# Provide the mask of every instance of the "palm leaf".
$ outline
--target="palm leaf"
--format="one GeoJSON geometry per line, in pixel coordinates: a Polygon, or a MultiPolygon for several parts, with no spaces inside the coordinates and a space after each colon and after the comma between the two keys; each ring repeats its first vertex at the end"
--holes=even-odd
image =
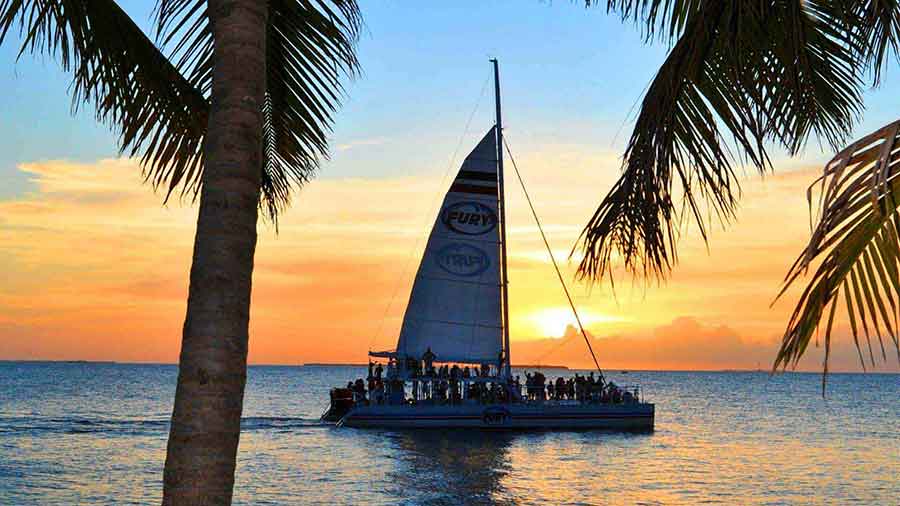
{"type": "Polygon", "coordinates": [[[874,367],[876,354],[887,361],[885,340],[894,346],[900,363],[900,342],[898,338],[898,322],[900,302],[900,196],[900,121],[890,124],[857,141],[836,155],[826,166],[823,174],[807,191],[811,212],[818,210],[810,241],[789,271],[779,297],[814,265],[818,263],[792,314],[774,365],[775,370],[795,366],[816,333],[824,312],[829,305],[831,313],[825,327],[825,373],[830,353],[830,340],[836,307],[841,303],[845,308],[862,367],[867,368],[860,341],[865,339],[870,364],[874,367]],[[874,339],[878,346],[871,346],[874,339]]]}
{"type": "Polygon", "coordinates": [[[202,164],[201,141],[206,128],[208,109],[207,101],[178,71],[119,6],[113,0],[1,0],[0,5],[0,44],[11,33],[18,33],[22,40],[19,56],[27,52],[48,55],[59,60],[64,70],[73,73],[72,93],[73,109],[86,101],[94,104],[98,119],[112,126],[119,134],[120,149],[132,156],[141,153],[146,178],[156,186],[167,185],[169,193],[188,175],[197,171],[202,164]]]}
{"type": "Polygon", "coordinates": [[[878,84],[886,61],[890,54],[894,56],[895,61],[900,61],[900,16],[900,2],[896,0],[851,1],[846,16],[852,21],[853,29],[863,42],[865,62],[872,72],[874,77],[874,83],[878,84]]]}
{"type": "MultiPolygon", "coordinates": [[[[305,184],[328,154],[328,141],[333,115],[339,105],[343,91],[341,78],[354,75],[359,67],[354,50],[362,20],[355,0],[270,0],[267,45],[267,89],[264,107],[264,156],[261,204],[273,220],[290,200],[291,189],[305,184]]],[[[161,0],[158,11],[158,29],[160,43],[173,46],[173,62],[195,87],[208,93],[212,85],[212,37],[205,0],[161,0]]]]}
{"type": "Polygon", "coordinates": [[[766,143],[776,143],[796,154],[812,134],[836,147],[843,143],[861,113],[861,80],[857,77],[861,49],[856,35],[847,28],[844,11],[830,2],[641,0],[608,2],[608,7],[626,18],[643,19],[649,37],[661,30],[677,39],[646,93],[624,156],[622,176],[597,209],[575,245],[585,250],[578,276],[596,280],[612,272],[614,259],[619,258],[627,271],[644,278],[665,278],[677,260],[676,247],[684,222],[694,222],[705,240],[710,218],[727,223],[734,215],[740,190],[735,173],[736,162],[746,162],[762,173],[770,168],[766,143]]]}

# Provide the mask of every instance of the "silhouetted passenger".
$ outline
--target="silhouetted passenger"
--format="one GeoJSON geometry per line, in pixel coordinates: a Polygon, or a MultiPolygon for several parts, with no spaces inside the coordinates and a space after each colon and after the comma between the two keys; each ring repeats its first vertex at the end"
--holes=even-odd
{"type": "Polygon", "coordinates": [[[356,401],[361,402],[366,400],[366,389],[364,381],[360,378],[361,379],[357,379],[353,386],[354,393],[357,397],[356,401]]]}
{"type": "Polygon", "coordinates": [[[424,354],[423,353],[422,359],[424,363],[425,369],[426,374],[433,376],[434,374],[434,369],[433,365],[436,355],[432,351],[429,346],[424,354]]]}
{"type": "Polygon", "coordinates": [[[380,379],[376,381],[376,388],[374,396],[374,399],[377,404],[383,404],[385,395],[385,387],[383,382],[380,379]]]}
{"type": "Polygon", "coordinates": [[[387,367],[387,377],[391,378],[392,377],[396,374],[396,367],[394,358],[393,357],[389,359],[387,367]]]}

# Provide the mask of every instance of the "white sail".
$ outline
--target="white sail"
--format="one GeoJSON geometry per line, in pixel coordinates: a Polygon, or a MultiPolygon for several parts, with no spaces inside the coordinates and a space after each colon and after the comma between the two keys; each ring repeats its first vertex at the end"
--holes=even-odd
{"type": "Polygon", "coordinates": [[[404,318],[396,351],[398,355],[420,358],[429,347],[439,361],[496,363],[502,350],[502,335],[497,170],[497,145],[495,128],[492,128],[465,160],[443,203],[428,240],[415,280],[404,318]]]}

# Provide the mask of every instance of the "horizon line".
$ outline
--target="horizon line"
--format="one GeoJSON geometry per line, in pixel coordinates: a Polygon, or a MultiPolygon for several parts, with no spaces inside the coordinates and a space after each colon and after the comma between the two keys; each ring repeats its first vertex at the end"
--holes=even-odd
{"type": "MultiPolygon", "coordinates": [[[[607,368],[605,372],[703,372],[722,373],[735,372],[757,372],[771,375],[792,374],[822,374],[822,370],[797,370],[773,371],[766,369],[741,368],[701,369],[669,369],[607,368]]],[[[100,364],[123,365],[153,365],[178,366],[178,363],[171,362],[98,360],[78,359],[0,359],[0,363],[49,363],[72,364],[100,364]]],[[[366,367],[367,363],[313,362],[306,363],[248,363],[248,367],[366,367]]],[[[594,368],[583,368],[573,367],[557,364],[540,365],[534,364],[512,364],[513,368],[558,369],[564,369],[574,371],[594,371],[594,368]]],[[[898,375],[900,371],[872,370],[855,371],[845,370],[829,370],[827,374],[875,374],[898,375]]]]}

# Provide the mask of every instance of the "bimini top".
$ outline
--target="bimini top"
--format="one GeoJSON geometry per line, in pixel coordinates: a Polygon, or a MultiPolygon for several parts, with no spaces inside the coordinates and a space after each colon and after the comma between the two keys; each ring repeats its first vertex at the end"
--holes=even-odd
{"type": "Polygon", "coordinates": [[[503,339],[500,272],[500,224],[498,218],[497,136],[495,127],[490,129],[473,151],[468,155],[444,199],[440,212],[432,228],[415,280],[402,325],[395,353],[374,353],[373,356],[406,356],[420,358],[429,347],[440,362],[493,363],[500,357],[503,339]]]}

